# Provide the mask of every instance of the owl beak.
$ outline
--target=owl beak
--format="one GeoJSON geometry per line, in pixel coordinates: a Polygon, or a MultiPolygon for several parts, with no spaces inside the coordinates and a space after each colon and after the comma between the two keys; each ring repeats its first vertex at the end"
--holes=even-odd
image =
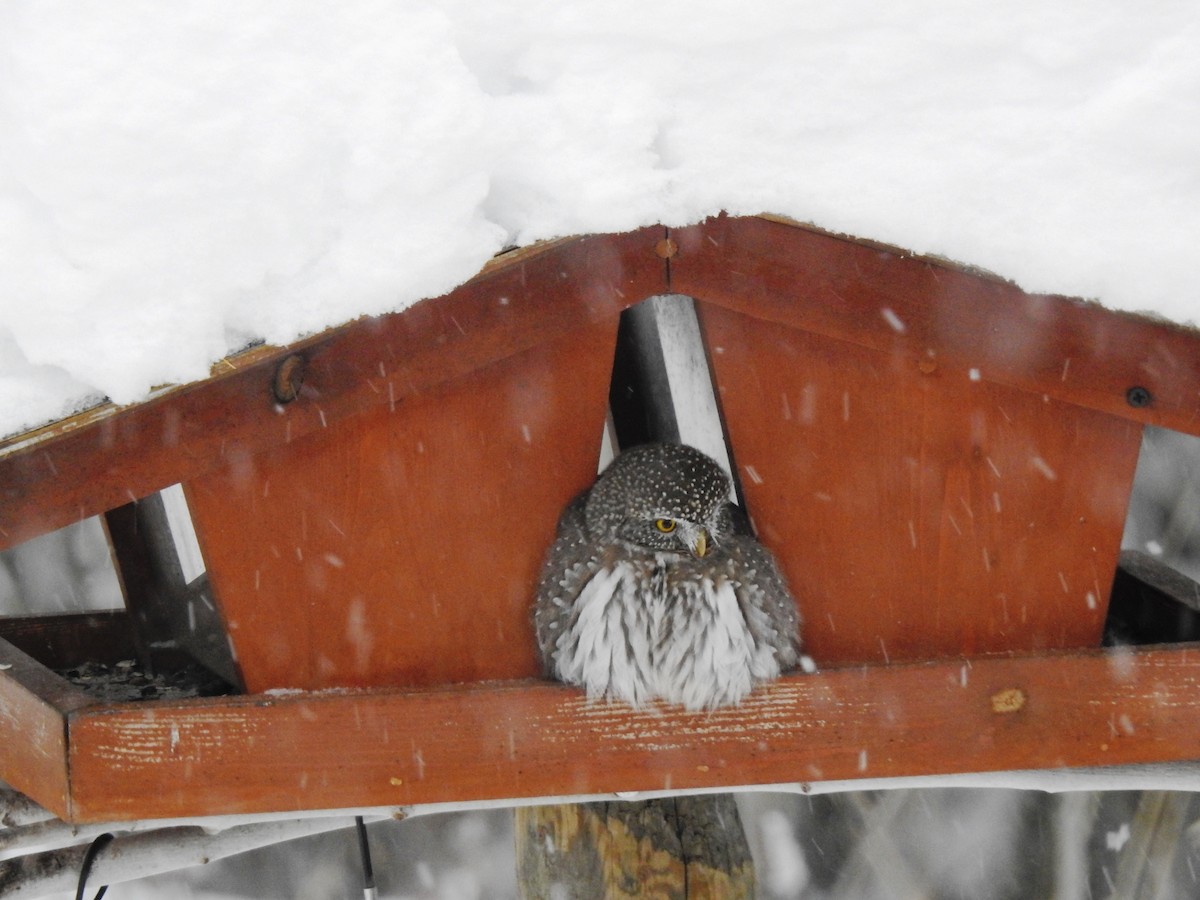
{"type": "Polygon", "coordinates": [[[707,531],[701,527],[697,532],[691,546],[693,554],[698,558],[702,558],[706,556],[709,551],[709,537],[707,531]]]}

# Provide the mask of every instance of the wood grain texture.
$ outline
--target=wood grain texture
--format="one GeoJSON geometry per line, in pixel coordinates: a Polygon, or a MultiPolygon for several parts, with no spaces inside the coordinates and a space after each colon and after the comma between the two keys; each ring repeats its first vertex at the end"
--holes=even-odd
{"type": "Polygon", "coordinates": [[[499,258],[478,276],[442,298],[420,302],[401,313],[359,320],[283,348],[261,348],[221,362],[210,379],[169,390],[146,402],[120,409],[108,406],[0,444],[0,550],[121,505],[224,464],[325,428],[345,417],[383,407],[546,341],[611,317],[630,304],[665,289],[665,262],[653,252],[662,228],[647,228],[636,232],[568,239],[499,258]],[[279,363],[293,353],[303,357],[303,382],[299,399],[281,407],[272,396],[271,387],[279,363]]]}
{"type": "Polygon", "coordinates": [[[518,887],[522,900],[560,900],[564,898],[603,898],[614,900],[748,900],[754,896],[755,878],[750,850],[732,794],[705,794],[691,797],[669,797],[638,801],[605,801],[517,808],[514,815],[518,887]]]}
{"type": "Polygon", "coordinates": [[[529,614],[538,574],[562,507],[595,478],[618,318],[614,316],[354,419],[195,478],[185,486],[215,595],[227,624],[247,689],[434,684],[532,676],[539,670],[529,614]]]}
{"type": "Polygon", "coordinates": [[[1096,304],[1062,297],[1028,294],[999,279],[908,255],[897,249],[864,244],[764,218],[719,217],[688,228],[671,230],[679,251],[670,259],[671,290],[767,320],[882,351],[909,367],[933,363],[944,376],[964,378],[974,369],[983,379],[1140,422],[1200,435],[1200,332],[1143,317],[1104,310],[1096,304]],[[1147,387],[1153,400],[1145,407],[1130,407],[1125,395],[1132,386],[1147,387]]]}
{"type": "Polygon", "coordinates": [[[1088,652],[831,670],[811,676],[793,676],[756,692],[743,705],[706,714],[654,707],[636,713],[623,706],[587,702],[576,690],[551,683],[523,682],[425,690],[318,693],[131,705],[76,712],[69,726],[74,815],[82,821],[591,794],[643,790],[715,788],[825,780],[1122,764],[1188,759],[1196,757],[1195,699],[1200,689],[1200,649],[1185,647],[1146,651],[1088,652]]]}
{"type": "Polygon", "coordinates": [[[88,704],[88,698],[6,641],[0,640],[0,772],[6,782],[61,817],[70,816],[66,734],[66,715],[88,704]]]}
{"type": "Polygon", "coordinates": [[[1140,444],[1140,424],[938,367],[923,372],[901,353],[886,352],[699,303],[724,418],[747,506],[759,536],[776,553],[804,614],[806,648],[820,665],[927,658],[996,651],[1098,646],[1100,640],[1140,444]]]}

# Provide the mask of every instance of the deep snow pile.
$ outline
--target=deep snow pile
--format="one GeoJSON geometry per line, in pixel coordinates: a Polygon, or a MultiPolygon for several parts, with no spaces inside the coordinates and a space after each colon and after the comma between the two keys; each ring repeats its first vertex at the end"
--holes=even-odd
{"type": "Polygon", "coordinates": [[[358,316],[402,307],[460,284],[501,247],[559,235],[691,222],[722,209],[741,214],[766,211],[988,268],[1032,290],[1093,297],[1115,308],[1151,309],[1183,322],[1199,318],[1200,276],[1192,247],[1200,219],[1200,8],[1179,2],[1012,4],[926,2],[803,4],[774,0],[705,4],[675,0],[590,0],[488,4],[465,0],[396,0],[64,3],[46,1],[0,6],[0,435],[59,416],[91,395],[132,402],[155,384],[203,378],[211,362],[254,337],[277,343],[358,316]]]}

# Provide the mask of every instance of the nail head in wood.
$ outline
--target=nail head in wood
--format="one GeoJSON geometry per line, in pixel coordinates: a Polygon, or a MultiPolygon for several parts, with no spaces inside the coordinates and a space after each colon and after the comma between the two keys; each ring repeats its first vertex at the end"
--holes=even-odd
{"type": "Polygon", "coordinates": [[[284,359],[277,368],[272,385],[272,392],[275,399],[280,403],[290,403],[298,397],[303,383],[305,364],[303,357],[298,354],[292,354],[284,359]]]}

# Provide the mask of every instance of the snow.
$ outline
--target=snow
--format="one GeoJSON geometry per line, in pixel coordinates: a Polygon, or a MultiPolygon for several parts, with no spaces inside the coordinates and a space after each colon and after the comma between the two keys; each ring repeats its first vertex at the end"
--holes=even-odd
{"type": "Polygon", "coordinates": [[[1119,309],[1150,310],[1184,323],[1196,319],[1200,283],[1191,245],[1200,227],[1200,55],[1200,9],[1179,2],[1003,4],[907,0],[883,6],[855,0],[818,6],[763,0],[724,4],[621,0],[481,4],[467,0],[311,2],[68,3],[5,3],[0,23],[0,435],[58,417],[107,395],[121,404],[143,398],[154,385],[203,378],[213,362],[253,340],[281,343],[354,317],[396,309],[464,282],[503,246],[569,234],[688,224],[723,209],[735,214],[773,213],[989,269],[1033,291],[1085,296],[1119,309]]]}
{"type": "Polygon", "coordinates": [[[808,885],[809,875],[802,848],[797,841],[793,824],[780,809],[768,809],[763,812],[758,823],[760,838],[764,845],[764,885],[771,895],[800,896],[808,885]]]}

